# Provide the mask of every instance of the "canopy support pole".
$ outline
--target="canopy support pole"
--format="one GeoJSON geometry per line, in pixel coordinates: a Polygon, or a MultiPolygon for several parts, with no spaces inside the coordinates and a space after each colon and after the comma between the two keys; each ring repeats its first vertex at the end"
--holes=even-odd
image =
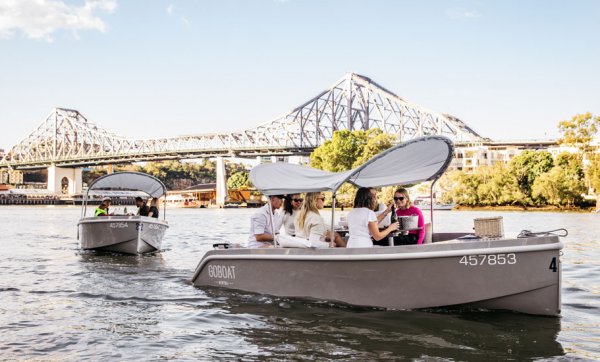
{"type": "Polygon", "coordinates": [[[278,240],[277,242],[276,235],[274,226],[273,211],[271,201],[271,197],[269,196],[267,196],[267,202],[269,206],[269,216],[271,228],[273,239],[273,243],[274,247],[278,247],[279,245],[278,240]]]}
{"type": "Polygon", "coordinates": [[[432,181],[430,189],[430,221],[431,227],[430,225],[430,230],[432,237],[432,243],[433,241],[433,233],[434,229],[433,214],[433,189],[436,182],[438,181],[439,177],[432,181]]]}
{"type": "Polygon", "coordinates": [[[330,238],[330,242],[329,246],[331,247],[335,247],[335,238],[334,223],[335,217],[336,197],[336,192],[333,192],[332,197],[332,206],[331,221],[330,238]]]}

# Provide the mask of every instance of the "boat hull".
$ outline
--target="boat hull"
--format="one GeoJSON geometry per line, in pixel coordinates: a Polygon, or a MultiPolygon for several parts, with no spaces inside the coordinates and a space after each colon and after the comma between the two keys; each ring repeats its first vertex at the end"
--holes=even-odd
{"type": "Polygon", "coordinates": [[[335,301],[355,305],[402,309],[414,309],[459,306],[494,309],[504,309],[539,315],[558,315],[560,311],[560,267],[559,254],[562,244],[557,237],[539,237],[535,238],[441,243],[422,245],[357,249],[234,249],[209,251],[197,266],[192,282],[197,286],[215,286],[285,297],[295,297],[335,301]]]}
{"type": "Polygon", "coordinates": [[[125,253],[128,254],[139,254],[157,251],[161,249],[163,237],[168,227],[167,221],[141,216],[110,216],[108,217],[90,217],[81,219],[78,225],[81,248],[85,250],[98,250],[125,253]]]}

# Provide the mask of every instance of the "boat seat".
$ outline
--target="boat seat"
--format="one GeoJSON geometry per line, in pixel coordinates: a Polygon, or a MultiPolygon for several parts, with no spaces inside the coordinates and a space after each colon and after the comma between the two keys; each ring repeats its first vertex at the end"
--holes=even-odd
{"type": "Polygon", "coordinates": [[[432,242],[432,236],[431,227],[431,223],[426,223],[424,226],[425,233],[424,237],[423,244],[431,244],[432,242]]]}

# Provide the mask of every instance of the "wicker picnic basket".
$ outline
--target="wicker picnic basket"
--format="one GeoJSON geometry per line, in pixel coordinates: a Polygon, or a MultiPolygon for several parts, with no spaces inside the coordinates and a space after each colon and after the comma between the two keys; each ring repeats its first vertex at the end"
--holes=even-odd
{"type": "Polygon", "coordinates": [[[478,218],[474,219],[474,225],[475,235],[479,237],[483,237],[496,238],[504,236],[503,225],[503,219],[500,215],[499,217],[483,218],[478,218]]]}

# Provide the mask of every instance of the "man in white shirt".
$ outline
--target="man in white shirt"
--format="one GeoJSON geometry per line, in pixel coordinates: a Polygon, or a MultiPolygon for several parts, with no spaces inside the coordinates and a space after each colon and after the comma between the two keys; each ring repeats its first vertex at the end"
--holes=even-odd
{"type": "Polygon", "coordinates": [[[278,234],[283,222],[283,214],[280,209],[282,205],[284,197],[283,195],[269,195],[270,203],[266,204],[254,213],[251,218],[251,230],[249,239],[247,244],[248,248],[255,248],[270,247],[274,246],[274,241],[273,230],[275,230],[275,234],[278,234]],[[271,218],[273,221],[274,228],[271,227],[271,218]]]}

